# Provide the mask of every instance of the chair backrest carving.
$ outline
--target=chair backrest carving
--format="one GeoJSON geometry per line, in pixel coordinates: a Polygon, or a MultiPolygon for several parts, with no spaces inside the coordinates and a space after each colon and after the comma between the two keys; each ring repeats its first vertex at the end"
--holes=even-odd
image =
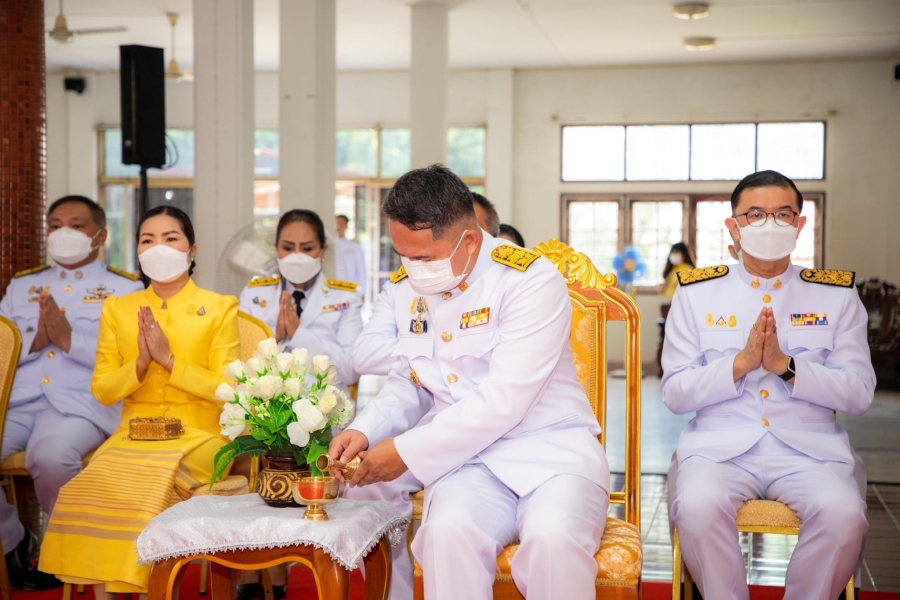
{"type": "Polygon", "coordinates": [[[10,396],[21,351],[22,341],[21,335],[15,323],[4,317],[0,316],[0,441],[5,425],[5,420],[10,396]]]}
{"type": "Polygon", "coordinates": [[[620,321],[625,323],[625,398],[612,398],[612,402],[625,402],[625,468],[623,489],[610,491],[610,503],[624,504],[626,521],[640,528],[640,395],[641,387],[640,332],[640,317],[636,303],[629,295],[615,287],[617,277],[613,274],[602,274],[594,266],[588,257],[554,238],[535,247],[534,251],[544,256],[554,263],[567,283],[572,309],[572,326],[570,338],[576,373],[585,390],[602,430],[599,439],[606,449],[607,435],[607,408],[610,401],[607,394],[607,322],[620,321]]]}
{"type": "Polygon", "coordinates": [[[274,336],[268,325],[259,319],[242,311],[238,311],[238,323],[240,343],[241,360],[246,361],[253,356],[257,349],[258,343],[264,340],[274,336]]]}

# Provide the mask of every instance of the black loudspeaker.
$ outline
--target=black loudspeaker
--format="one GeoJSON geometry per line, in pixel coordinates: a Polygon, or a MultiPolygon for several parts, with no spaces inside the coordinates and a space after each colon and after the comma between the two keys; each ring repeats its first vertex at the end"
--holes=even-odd
{"type": "Polygon", "coordinates": [[[135,164],[147,167],[161,168],[165,163],[165,78],[163,49],[136,45],[120,46],[120,84],[122,147],[122,163],[127,164],[135,164]]]}
{"type": "Polygon", "coordinates": [[[64,86],[66,91],[74,91],[80,95],[85,91],[86,87],[86,82],[85,78],[81,77],[66,77],[64,80],[64,86]]]}
{"type": "Polygon", "coordinates": [[[900,81],[900,64],[896,64],[895,67],[894,74],[895,80],[900,81]]]}

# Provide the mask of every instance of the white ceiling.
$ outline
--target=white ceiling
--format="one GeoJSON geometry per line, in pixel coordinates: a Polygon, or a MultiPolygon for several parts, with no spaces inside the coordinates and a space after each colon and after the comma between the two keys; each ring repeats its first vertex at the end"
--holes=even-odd
{"type": "MultiPolygon", "coordinates": [[[[712,0],[711,17],[693,22],[673,18],[670,0],[457,0],[450,14],[450,67],[457,68],[670,64],[680,63],[900,57],[900,0],[712,0]],[[714,52],[690,53],[680,47],[683,37],[712,36],[719,40],[714,52]]],[[[116,70],[119,44],[163,46],[169,59],[170,31],[165,12],[180,12],[176,53],[183,69],[192,67],[192,0],[66,0],[65,11],[71,29],[125,25],[129,32],[78,37],[64,45],[47,37],[47,67],[51,70],[116,70]]],[[[409,63],[409,0],[337,0],[337,61],[339,69],[405,69],[409,63]]],[[[255,0],[255,61],[258,70],[278,69],[278,0],[255,0]]],[[[51,29],[58,11],[58,0],[45,0],[47,29],[51,29]]]]}

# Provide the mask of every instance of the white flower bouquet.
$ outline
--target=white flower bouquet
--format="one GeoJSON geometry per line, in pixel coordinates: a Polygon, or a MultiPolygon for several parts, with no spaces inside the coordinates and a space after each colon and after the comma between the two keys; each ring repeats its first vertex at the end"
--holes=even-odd
{"type": "Polygon", "coordinates": [[[291,352],[282,352],[275,340],[270,338],[259,343],[257,353],[245,363],[238,360],[229,365],[225,375],[234,382],[220,384],[214,397],[225,402],[220,419],[221,433],[231,439],[215,456],[212,482],[216,482],[234,458],[243,454],[258,456],[265,453],[294,457],[299,465],[309,464],[314,475],[322,475],[315,466],[316,458],[326,453],[332,436],[331,427],[345,428],[353,415],[353,405],[345,393],[335,386],[336,371],[326,355],[316,355],[310,362],[307,349],[295,349],[291,352]],[[243,434],[249,425],[249,433],[243,434]]]}

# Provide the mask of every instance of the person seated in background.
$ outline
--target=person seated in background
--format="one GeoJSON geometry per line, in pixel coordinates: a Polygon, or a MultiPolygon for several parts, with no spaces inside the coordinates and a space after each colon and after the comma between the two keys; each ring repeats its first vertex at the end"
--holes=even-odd
{"type": "Polygon", "coordinates": [[[151,518],[173,503],[191,497],[196,489],[210,484],[214,456],[229,440],[219,433],[222,402],[214,399],[216,388],[225,381],[226,365],[240,358],[237,299],[199,288],[191,279],[197,248],[191,220],[182,210],[164,205],[145,212],[137,228],[137,251],[141,270],[151,281],[148,289],[103,302],[96,361],[91,390],[102,405],[112,405],[124,399],[118,429],[101,445],[84,471],[62,488],[48,526],[39,563],[40,569],[70,583],[93,584],[97,600],[110,600],[115,593],[147,593],[150,566],[137,564],[135,540],[151,518]],[[184,433],[178,438],[151,442],[131,439],[128,424],[133,419],[156,417],[179,419],[184,433]]]}
{"type": "Polygon", "coordinates": [[[672,245],[663,272],[664,282],[662,285],[662,292],[670,302],[678,286],[678,280],[677,276],[680,272],[696,268],[696,263],[690,250],[684,242],[680,241],[672,245]]]}
{"type": "MultiPolygon", "coordinates": [[[[111,295],[124,295],[143,288],[136,276],[106,266],[97,260],[107,236],[105,211],[98,205],[84,196],[67,196],[54,201],[47,214],[47,252],[56,264],[37,267],[16,273],[0,303],[0,314],[14,322],[21,334],[23,345],[7,409],[0,460],[5,460],[15,452],[25,451],[25,466],[33,480],[38,501],[44,513],[52,513],[60,488],[82,470],[83,457],[101,444],[117,426],[120,408],[118,404],[104,406],[95,401],[89,388],[96,354],[98,325],[104,299],[111,295]]],[[[62,582],[31,567],[32,552],[36,550],[36,537],[19,522],[17,508],[8,502],[5,494],[0,494],[0,532],[11,589],[40,590],[60,586],[62,582]]]]}
{"type": "Polygon", "coordinates": [[[494,205],[484,196],[478,193],[473,192],[472,197],[474,204],[476,219],[480,227],[494,237],[498,236],[500,232],[500,218],[494,205]]]}
{"type": "Polygon", "coordinates": [[[740,250],[740,264],[683,271],[667,322],[661,393],[664,402],[675,414],[697,413],[681,435],[668,478],[670,518],[679,534],[683,558],[704,597],[712,599],[748,599],[749,592],[735,521],[736,513],[747,499],[762,498],[784,502],[803,522],[786,574],[785,598],[830,600],[838,597],[858,563],[867,524],[860,483],[865,468],[857,462],[845,432],[835,419],[835,412],[862,415],[872,403],[875,381],[867,340],[867,314],[853,286],[853,272],[801,268],[791,263],[790,255],[807,220],[801,215],[803,198],[792,181],[775,171],[762,171],[743,178],[731,196],[732,215],[725,223],[740,250]]]}
{"type": "Polygon", "coordinates": [[[360,297],[365,295],[367,279],[367,271],[363,247],[356,241],[345,237],[349,222],[349,218],[344,215],[336,215],[336,237],[334,262],[336,279],[349,281],[358,284],[360,297]]]}
{"type": "Polygon", "coordinates": [[[524,239],[520,232],[514,227],[508,224],[500,224],[499,229],[499,233],[496,237],[509,241],[521,247],[526,247],[524,239]]]}

